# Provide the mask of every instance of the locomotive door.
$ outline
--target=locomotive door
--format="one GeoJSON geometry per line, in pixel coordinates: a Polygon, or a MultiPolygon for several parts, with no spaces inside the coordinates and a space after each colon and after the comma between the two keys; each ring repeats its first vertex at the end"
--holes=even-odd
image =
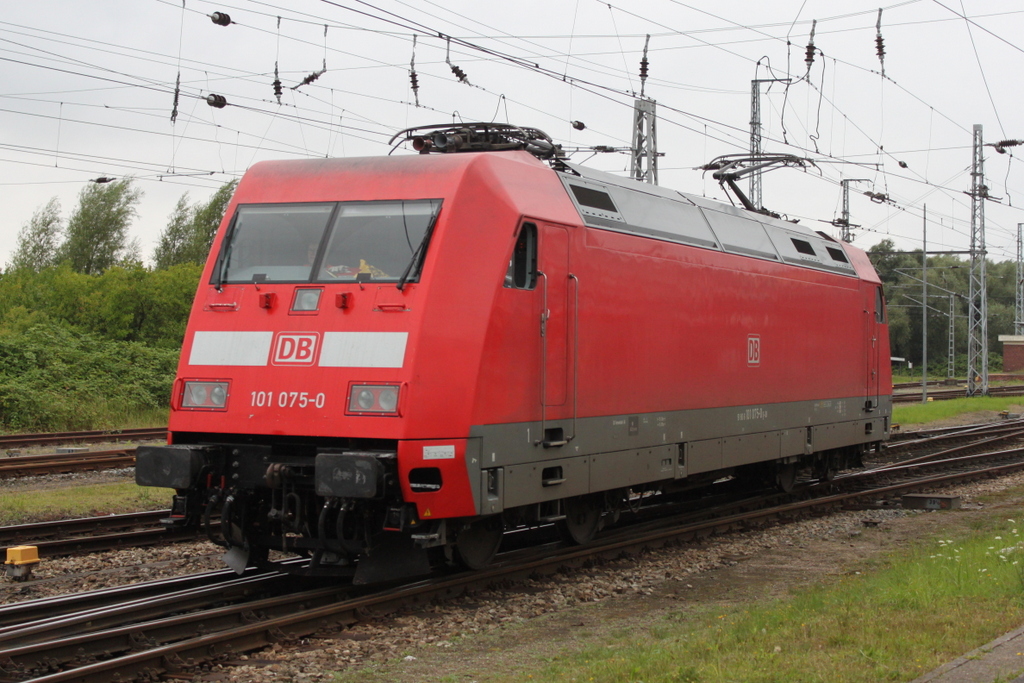
{"type": "Polygon", "coordinates": [[[540,330],[542,349],[540,394],[541,398],[542,420],[556,417],[549,408],[566,405],[569,369],[568,337],[569,329],[569,269],[569,238],[567,228],[538,222],[538,293],[540,301],[540,330]]]}
{"type": "Polygon", "coordinates": [[[880,323],[884,322],[884,304],[882,298],[882,291],[880,286],[873,286],[865,292],[866,300],[865,312],[867,332],[866,336],[867,358],[867,380],[865,410],[873,410],[878,406],[879,385],[879,356],[881,346],[879,336],[881,329],[880,323]]]}

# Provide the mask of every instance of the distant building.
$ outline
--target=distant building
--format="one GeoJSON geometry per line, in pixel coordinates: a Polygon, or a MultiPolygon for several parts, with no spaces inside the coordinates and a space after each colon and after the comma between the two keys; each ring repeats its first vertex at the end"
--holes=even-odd
{"type": "Polygon", "coordinates": [[[998,340],[1003,343],[1003,372],[1007,373],[1011,373],[1024,371],[1024,336],[1012,335],[999,335],[998,340]]]}

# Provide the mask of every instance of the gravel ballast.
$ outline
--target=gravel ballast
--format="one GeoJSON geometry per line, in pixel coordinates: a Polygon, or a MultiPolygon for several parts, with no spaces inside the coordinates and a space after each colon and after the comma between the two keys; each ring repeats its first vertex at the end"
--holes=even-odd
{"type": "MultiPolygon", "coordinates": [[[[999,491],[1014,491],[1014,499],[1024,500],[1024,474],[955,487],[943,492],[962,496],[963,508],[953,514],[891,509],[840,512],[755,531],[721,536],[488,590],[406,612],[357,623],[347,629],[321,632],[308,640],[278,643],[261,651],[220,661],[192,674],[193,681],[326,681],[345,680],[409,682],[435,680],[446,674],[454,681],[489,680],[490,672],[527,673],[542,665],[546,658],[599,641],[603,634],[641,629],[665,614],[785,595],[794,588],[840,576],[867,560],[929,534],[938,515],[957,515],[966,521],[973,511],[983,509],[977,498],[999,491]]],[[[43,561],[30,582],[24,583],[0,582],[0,603],[222,568],[219,549],[206,541],[157,548],[143,548],[43,561]]]]}

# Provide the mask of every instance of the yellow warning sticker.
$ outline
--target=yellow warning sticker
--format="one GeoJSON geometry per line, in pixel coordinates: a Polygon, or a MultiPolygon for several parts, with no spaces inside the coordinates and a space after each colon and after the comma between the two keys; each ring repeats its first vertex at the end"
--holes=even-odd
{"type": "Polygon", "coordinates": [[[423,514],[424,517],[430,517],[432,513],[431,512],[429,509],[426,509],[423,514]]]}

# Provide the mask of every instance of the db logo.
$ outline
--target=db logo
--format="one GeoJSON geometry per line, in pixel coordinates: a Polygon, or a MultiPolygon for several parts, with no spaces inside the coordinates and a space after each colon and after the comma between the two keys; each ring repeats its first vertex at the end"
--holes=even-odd
{"type": "Polygon", "coordinates": [[[316,354],[319,337],[319,333],[280,333],[277,337],[271,362],[276,365],[313,365],[316,358],[316,354]]]}
{"type": "Polygon", "coordinates": [[[760,339],[759,335],[748,335],[747,342],[747,362],[748,366],[758,366],[760,363],[760,339]]]}

